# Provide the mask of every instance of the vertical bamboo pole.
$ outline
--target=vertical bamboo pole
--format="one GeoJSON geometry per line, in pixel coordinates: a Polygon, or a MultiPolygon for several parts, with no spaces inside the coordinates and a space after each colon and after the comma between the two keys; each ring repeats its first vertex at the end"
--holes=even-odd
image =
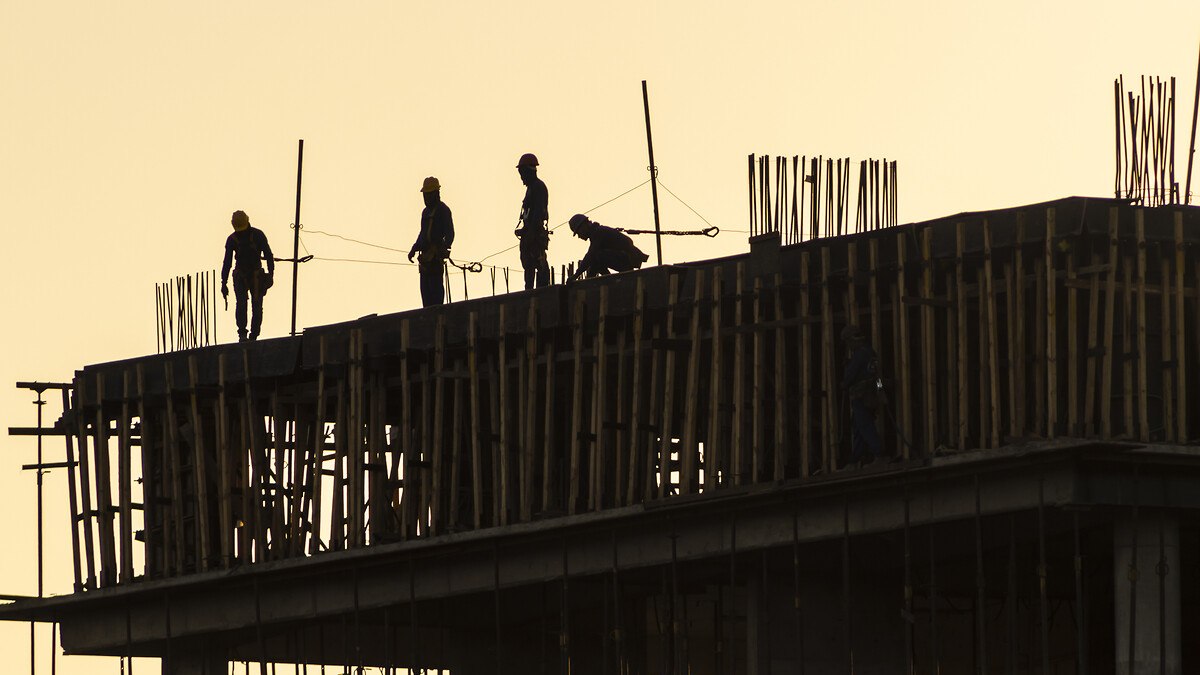
{"type": "MultiPolygon", "coordinates": [[[[897,268],[895,305],[893,310],[898,332],[897,348],[899,352],[900,377],[896,389],[900,411],[900,428],[906,432],[913,429],[912,424],[910,393],[912,389],[908,321],[908,312],[905,303],[907,297],[906,284],[907,232],[900,232],[896,235],[897,249],[897,268]]],[[[901,442],[904,460],[910,458],[909,444],[901,442]]],[[[931,439],[925,439],[927,443],[931,439]]]]}
{"type": "Polygon", "coordinates": [[[977,329],[978,343],[979,407],[978,413],[979,425],[979,448],[989,447],[989,441],[991,437],[990,390],[990,377],[988,351],[988,314],[987,307],[985,273],[983,268],[976,268],[976,286],[978,290],[979,301],[978,314],[979,323],[977,329]]]}
{"type": "Polygon", "coordinates": [[[1095,413],[1097,394],[1098,344],[1098,322],[1100,310],[1100,289],[1099,254],[1093,249],[1090,258],[1090,284],[1088,306],[1088,331],[1086,349],[1086,372],[1085,377],[1083,433],[1085,437],[1093,437],[1095,433],[1095,413]]]}
{"type": "Polygon", "coordinates": [[[1135,210],[1135,226],[1137,242],[1137,321],[1136,325],[1137,335],[1137,378],[1139,439],[1144,442],[1149,441],[1148,392],[1148,367],[1146,321],[1146,252],[1145,229],[1145,210],[1140,208],[1135,210]]]}
{"type": "Polygon", "coordinates": [[[1163,438],[1166,442],[1176,442],[1175,433],[1176,428],[1174,407],[1175,397],[1174,379],[1175,363],[1172,358],[1173,340],[1171,314],[1171,266],[1169,257],[1163,256],[1160,260],[1161,299],[1160,303],[1161,323],[1161,347],[1160,360],[1162,372],[1163,438]]]}
{"type": "Polygon", "coordinates": [[[1046,341],[1047,405],[1047,438],[1056,438],[1058,421],[1057,346],[1057,272],[1054,253],[1056,212],[1052,206],[1046,212],[1045,262],[1046,276],[1046,314],[1047,324],[1046,341]]]}
{"type": "Polygon", "coordinates": [[[211,554],[209,543],[208,504],[206,457],[204,449],[204,425],[200,410],[197,391],[198,381],[198,372],[195,355],[191,354],[188,359],[190,412],[193,435],[193,474],[198,510],[196,521],[199,543],[197,568],[201,571],[208,571],[211,554]]]}
{"type": "Polygon", "coordinates": [[[765,462],[765,438],[763,402],[766,396],[765,385],[765,363],[766,357],[765,330],[762,326],[765,321],[765,297],[762,277],[755,276],[753,286],[754,290],[753,309],[753,334],[752,339],[753,357],[752,389],[750,406],[752,434],[751,483],[761,480],[765,462]]]}
{"type": "Polygon", "coordinates": [[[701,333],[701,318],[705,288],[705,275],[703,270],[696,270],[694,274],[694,285],[690,327],[690,345],[688,357],[684,428],[679,452],[681,456],[680,481],[680,494],[690,494],[697,491],[698,487],[695,481],[698,464],[699,423],[700,375],[700,361],[702,348],[701,333]]]}
{"type": "Polygon", "coordinates": [[[1000,443],[1000,406],[998,357],[997,322],[993,267],[993,258],[990,223],[984,219],[984,239],[985,253],[984,276],[987,321],[988,367],[991,439],[991,447],[998,447],[1000,443]]]}
{"type": "Polygon", "coordinates": [[[1106,439],[1112,438],[1112,404],[1112,383],[1114,320],[1116,291],[1116,282],[1118,266],[1118,231],[1119,215],[1118,207],[1114,206],[1109,208],[1109,239],[1108,272],[1105,290],[1105,299],[1103,342],[1103,361],[1101,373],[1100,405],[1099,416],[1101,427],[1101,436],[1106,439]]]}
{"type": "Polygon", "coordinates": [[[481,438],[483,434],[479,406],[480,398],[483,394],[480,387],[478,349],[479,351],[479,335],[478,312],[472,311],[469,316],[467,364],[468,368],[471,434],[472,512],[474,529],[482,528],[483,508],[483,480],[481,438]]]}
{"type": "Polygon", "coordinates": [[[829,246],[822,246],[820,252],[822,281],[821,286],[822,362],[822,381],[824,394],[823,417],[823,446],[822,469],[827,473],[837,470],[839,445],[841,440],[840,427],[838,423],[838,415],[841,398],[839,390],[836,363],[836,347],[831,300],[830,279],[832,271],[829,246]]]}
{"type": "MultiPolygon", "coordinates": [[[[1176,373],[1177,373],[1176,418],[1177,423],[1176,438],[1179,443],[1188,443],[1188,416],[1190,411],[1187,405],[1187,378],[1185,336],[1186,330],[1185,325],[1186,319],[1184,299],[1185,295],[1185,267],[1186,261],[1183,237],[1183,211],[1176,210],[1174,214],[1174,245],[1175,267],[1174,302],[1175,314],[1174,329],[1176,373]]],[[[1200,295],[1200,285],[1195,290],[1200,295]]]]}
{"type": "Polygon", "coordinates": [[[89,455],[86,428],[86,379],[78,375],[73,382],[75,404],[73,414],[76,423],[74,431],[78,441],[79,459],[79,479],[81,503],[82,509],[79,515],[85,552],[87,575],[85,586],[90,591],[98,587],[96,574],[94,534],[92,523],[94,513],[92,509],[90,468],[91,462],[89,455]]]}
{"type": "MultiPolygon", "coordinates": [[[[743,474],[745,434],[746,397],[745,386],[745,346],[744,333],[739,330],[734,335],[733,394],[734,403],[732,412],[731,459],[732,484],[741,485],[746,478],[743,474]]],[[[744,297],[746,290],[745,262],[737,262],[736,270],[735,318],[731,323],[735,326],[741,326],[745,317],[744,308],[744,297]]]]}
{"type": "MultiPolygon", "coordinates": [[[[309,553],[314,554],[318,552],[322,543],[321,517],[324,505],[323,496],[324,470],[324,453],[326,421],[326,380],[327,340],[325,335],[321,335],[318,340],[318,364],[315,429],[313,434],[312,463],[310,471],[312,490],[311,502],[312,508],[311,522],[312,526],[309,553]]],[[[402,355],[407,345],[407,321],[403,321],[401,325],[402,355]]],[[[407,358],[402,361],[402,388],[407,391],[407,358]]],[[[408,520],[402,522],[402,536],[407,536],[408,520]]],[[[402,436],[406,451],[408,447],[407,433],[402,436]]],[[[405,497],[408,492],[406,479],[405,497]]],[[[404,473],[407,480],[407,466],[404,473]]],[[[407,432],[408,426],[403,428],[407,432]]]]}
{"type": "Polygon", "coordinates": [[[103,411],[105,380],[103,373],[97,373],[96,387],[97,391],[94,436],[95,440],[96,492],[98,511],[98,529],[101,559],[101,584],[105,586],[115,584],[117,580],[117,563],[113,527],[112,486],[107,426],[107,419],[103,411]]]}
{"type": "Polygon", "coordinates": [[[589,475],[591,487],[589,497],[589,505],[592,510],[604,509],[604,473],[607,462],[606,425],[606,407],[608,395],[608,360],[606,344],[607,336],[607,315],[609,310],[608,285],[603,285],[599,290],[599,307],[597,331],[594,343],[595,366],[593,387],[592,444],[591,465],[589,475]]]}
{"type": "Polygon", "coordinates": [[[216,467],[218,474],[218,507],[221,565],[222,569],[228,569],[232,561],[233,526],[232,517],[232,492],[229,471],[229,428],[226,380],[226,354],[221,352],[218,356],[218,392],[216,412],[217,435],[216,446],[216,467]]]}
{"type": "Polygon", "coordinates": [[[171,467],[171,483],[172,489],[171,500],[174,528],[175,574],[183,574],[185,570],[183,515],[183,495],[178,434],[178,418],[175,411],[173,399],[174,388],[174,375],[171,361],[164,361],[166,392],[166,419],[165,424],[167,440],[167,454],[171,467]]]}
{"type": "MultiPolygon", "coordinates": [[[[785,351],[786,346],[785,309],[783,291],[783,275],[777,272],[774,276],[775,337],[774,380],[775,408],[774,425],[774,467],[773,478],[777,483],[784,480],[786,471],[788,446],[786,442],[786,433],[791,412],[788,406],[788,384],[790,380],[785,351]]],[[[694,334],[699,335],[698,322],[694,327],[694,334]]],[[[698,337],[694,347],[699,352],[698,337]]],[[[697,292],[697,303],[699,300],[699,292],[697,292]]]]}
{"type": "Polygon", "coordinates": [[[921,233],[922,277],[921,297],[923,301],[921,313],[922,317],[922,332],[923,350],[922,359],[924,386],[924,407],[926,447],[931,451],[939,445],[938,434],[939,419],[938,415],[936,386],[938,378],[936,364],[937,360],[935,326],[935,314],[932,304],[934,292],[934,276],[932,250],[932,227],[927,227],[921,233]]]}
{"type": "Polygon", "coordinates": [[[449,516],[448,521],[445,525],[445,531],[454,532],[460,527],[460,485],[461,481],[463,409],[462,399],[463,391],[463,377],[459,375],[462,363],[461,359],[456,359],[454,367],[455,373],[452,384],[451,422],[452,428],[450,449],[451,455],[450,461],[449,510],[449,516]]]}
{"type": "Polygon", "coordinates": [[[1069,346],[1066,352],[1067,357],[1068,383],[1067,401],[1068,417],[1068,435],[1077,437],[1081,435],[1079,427],[1078,392],[1079,377],[1078,370],[1078,300],[1079,291],[1074,284],[1077,277],[1074,251],[1069,251],[1066,256],[1066,273],[1068,280],[1066,285],[1067,301],[1067,323],[1068,335],[1067,342],[1069,346]]]}
{"type": "MultiPolygon", "coordinates": [[[[421,390],[420,405],[417,411],[420,418],[420,444],[419,455],[420,461],[414,465],[420,472],[413,477],[419,487],[417,523],[415,532],[423,536],[430,535],[432,485],[433,437],[434,412],[431,364],[431,354],[426,354],[423,359],[419,375],[421,390]]],[[[503,478],[506,474],[502,473],[501,498],[501,509],[506,503],[506,482],[503,478]]],[[[341,417],[339,404],[339,420],[341,417]]]]}
{"type": "MultiPolygon", "coordinates": [[[[556,385],[557,347],[553,333],[545,345],[545,357],[546,361],[544,415],[542,505],[543,509],[549,511],[554,504],[552,493],[555,485],[556,470],[560,459],[559,454],[561,446],[556,435],[556,411],[557,389],[556,385]]],[[[623,446],[618,446],[619,453],[623,446]]]]}
{"type": "Polygon", "coordinates": [[[955,283],[957,332],[956,356],[957,360],[957,390],[958,394],[956,398],[958,411],[957,446],[960,450],[967,448],[967,437],[969,432],[970,420],[968,386],[968,346],[966,288],[963,272],[965,225],[962,221],[955,223],[956,233],[955,283]]]}
{"type": "Polygon", "coordinates": [[[642,411],[646,404],[642,399],[645,386],[644,369],[644,358],[645,280],[643,276],[638,276],[635,289],[635,306],[631,344],[633,351],[633,361],[630,428],[627,462],[627,482],[624,505],[634,504],[637,498],[637,479],[639,472],[639,461],[643,455],[642,450],[646,436],[642,411]]]}
{"type": "Polygon", "coordinates": [[[120,572],[119,579],[121,583],[133,582],[134,577],[133,556],[132,499],[131,415],[130,406],[132,393],[130,371],[125,369],[122,373],[122,396],[121,417],[119,422],[118,453],[118,506],[120,514],[120,533],[119,537],[120,555],[120,572]]]}
{"type": "MultiPolygon", "coordinates": [[[[153,440],[153,426],[146,413],[145,380],[144,362],[135,365],[135,382],[137,401],[137,412],[140,423],[141,457],[143,508],[145,577],[156,578],[162,574],[161,547],[161,519],[159,508],[159,496],[162,482],[155,477],[155,465],[161,466],[161,448],[155,448],[153,440]]],[[[78,537],[76,525],[77,514],[76,503],[74,454],[71,442],[71,435],[67,433],[67,470],[70,506],[72,518],[72,547],[75,569],[76,591],[81,590],[78,537]]],[[[69,400],[64,390],[64,411],[68,409],[69,400]]]]}
{"type": "Polygon", "coordinates": [[[1124,436],[1131,439],[1137,437],[1134,419],[1134,402],[1135,392],[1133,360],[1137,354],[1132,331],[1137,330],[1133,327],[1134,321],[1134,281],[1133,274],[1134,266],[1130,255],[1124,256],[1123,315],[1122,333],[1123,365],[1124,420],[1125,420],[1124,436]]]}
{"type": "Polygon", "coordinates": [[[507,305],[502,303],[499,310],[498,376],[499,396],[497,402],[499,407],[494,414],[499,416],[499,453],[495,460],[499,465],[499,517],[501,525],[507,525],[509,521],[510,493],[510,479],[509,474],[512,457],[510,411],[515,407],[515,401],[510,403],[512,386],[509,371],[509,356],[507,322],[507,305]]]}
{"type": "Polygon", "coordinates": [[[658,452],[659,470],[658,498],[662,499],[670,495],[672,453],[673,449],[675,393],[676,350],[674,342],[675,334],[674,327],[675,309],[679,302],[682,274],[671,274],[669,282],[669,295],[665,327],[665,362],[664,385],[659,430],[660,435],[658,452]]]}
{"type": "Polygon", "coordinates": [[[811,475],[810,461],[811,457],[811,426],[812,388],[811,359],[812,350],[811,323],[809,313],[809,251],[800,251],[800,293],[799,322],[800,332],[797,355],[800,372],[800,436],[799,440],[801,477],[806,478],[811,475]]]}
{"type": "Polygon", "coordinates": [[[526,433],[521,453],[522,457],[524,482],[521,496],[522,504],[522,520],[527,521],[532,519],[535,489],[537,485],[535,478],[536,474],[538,393],[539,384],[537,363],[539,354],[538,338],[539,322],[539,312],[537,297],[531,299],[527,317],[526,351],[525,358],[527,369],[526,387],[523,394],[525,408],[523,412],[525,416],[526,433]]]}
{"type": "Polygon", "coordinates": [[[705,444],[704,468],[705,472],[704,490],[714,490],[718,485],[718,474],[725,469],[722,459],[722,454],[725,450],[722,421],[726,416],[721,407],[721,395],[725,382],[722,370],[722,346],[721,335],[723,328],[721,307],[722,303],[721,267],[717,266],[713,268],[711,314],[710,321],[711,327],[709,381],[708,432],[705,444]]]}
{"type": "MultiPolygon", "coordinates": [[[[274,468],[273,467],[274,483],[266,486],[275,488],[269,492],[264,491],[264,496],[272,501],[271,546],[271,558],[275,559],[285,557],[286,553],[284,528],[285,520],[284,464],[285,442],[287,434],[287,423],[283,416],[279,402],[278,383],[271,395],[271,416],[274,468]]],[[[267,462],[268,467],[272,464],[267,462]]]]}
{"type": "Polygon", "coordinates": [[[574,362],[572,385],[572,406],[570,436],[570,455],[568,512],[572,514],[577,512],[580,493],[582,438],[584,432],[583,421],[584,374],[583,355],[585,292],[577,289],[574,300],[574,309],[572,313],[574,362]]]}
{"type": "Polygon", "coordinates": [[[1013,302],[1013,314],[1009,316],[1009,322],[1013,324],[1013,338],[1015,345],[1011,367],[1015,375],[1013,380],[1015,408],[1009,414],[1015,419],[1017,431],[1015,435],[1023,436],[1027,429],[1026,400],[1026,377],[1028,360],[1026,356],[1026,312],[1025,308],[1026,294],[1026,279],[1023,250],[1026,228],[1026,213],[1022,211],[1016,215],[1016,239],[1014,244],[1013,263],[1015,279],[1015,296],[1013,302]]]}
{"type": "MultiPolygon", "coordinates": [[[[429,512],[430,524],[430,533],[435,536],[441,533],[444,518],[445,500],[444,474],[446,470],[445,463],[445,384],[446,380],[445,355],[445,313],[438,313],[435,326],[434,363],[434,406],[432,423],[432,447],[426,450],[432,452],[432,487],[429,512]]],[[[361,510],[357,504],[355,510],[361,510]]]]}

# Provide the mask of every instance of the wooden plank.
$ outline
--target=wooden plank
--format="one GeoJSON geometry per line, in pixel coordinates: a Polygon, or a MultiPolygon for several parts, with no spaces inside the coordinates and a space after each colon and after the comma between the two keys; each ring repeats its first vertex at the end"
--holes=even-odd
{"type": "Polygon", "coordinates": [[[997,318],[993,268],[993,256],[991,240],[991,231],[989,221],[984,219],[984,230],[985,261],[984,266],[984,290],[987,312],[988,377],[989,385],[988,399],[989,403],[991,438],[991,447],[998,447],[1000,443],[1000,429],[1001,431],[998,355],[997,318]]]}
{"type": "MultiPolygon", "coordinates": [[[[658,483],[657,498],[662,499],[671,494],[671,475],[672,455],[675,445],[672,441],[675,431],[674,419],[675,393],[676,349],[665,349],[665,360],[664,384],[659,428],[658,463],[658,483]]],[[[669,342],[675,338],[674,324],[675,310],[679,303],[682,274],[671,274],[669,281],[668,302],[664,332],[664,336],[669,342]]]]}
{"type": "Polygon", "coordinates": [[[469,380],[469,401],[471,433],[472,524],[475,529],[481,529],[483,521],[483,475],[481,443],[483,432],[480,410],[480,399],[483,394],[480,386],[478,353],[479,347],[478,311],[473,311],[469,314],[467,363],[469,380]]]}
{"type": "Polygon", "coordinates": [[[589,508],[595,511],[605,507],[604,488],[608,446],[606,442],[606,408],[608,393],[607,317],[609,310],[608,284],[599,288],[599,305],[597,330],[592,350],[596,360],[592,390],[593,394],[591,427],[592,447],[589,475],[589,508]]]}
{"type": "Polygon", "coordinates": [[[725,469],[721,453],[728,451],[723,436],[723,421],[727,416],[721,406],[724,387],[722,348],[721,339],[722,315],[722,282],[721,267],[717,266],[713,268],[710,317],[711,333],[710,341],[708,431],[705,443],[704,472],[704,490],[715,490],[722,481],[718,480],[725,469]]]}
{"type": "MultiPolygon", "coordinates": [[[[312,483],[312,507],[311,521],[312,526],[308,551],[310,555],[318,552],[323,545],[322,528],[324,469],[324,443],[326,432],[326,396],[327,378],[326,367],[328,356],[327,336],[322,334],[318,339],[318,356],[315,427],[311,452],[312,459],[310,473],[310,479],[312,483]]],[[[402,388],[406,393],[408,388],[407,360],[402,362],[402,388]]],[[[408,328],[407,319],[401,323],[401,339],[403,352],[407,338],[408,328]]],[[[402,534],[407,535],[407,523],[403,523],[402,534]]],[[[407,432],[403,437],[407,446],[407,432]]],[[[410,427],[404,425],[405,432],[410,427]]],[[[408,398],[405,394],[405,404],[408,398]]]]}
{"type": "Polygon", "coordinates": [[[627,482],[624,505],[636,503],[638,493],[637,489],[640,466],[640,460],[646,453],[641,449],[647,446],[644,442],[647,436],[643,429],[644,421],[642,410],[645,406],[642,396],[645,388],[644,360],[645,286],[644,277],[639,276],[635,287],[635,305],[631,341],[633,352],[630,434],[627,462],[627,482]]]}
{"type": "Polygon", "coordinates": [[[571,318],[573,334],[574,363],[572,385],[572,405],[570,435],[569,495],[567,507],[568,512],[572,514],[577,513],[581,486],[582,437],[583,433],[584,359],[583,349],[584,329],[585,293],[581,290],[576,290],[571,318]]]}
{"type": "Polygon", "coordinates": [[[118,451],[118,492],[120,567],[119,579],[120,583],[131,583],[134,579],[132,508],[132,481],[131,428],[132,422],[130,406],[132,391],[130,370],[122,370],[122,393],[121,418],[119,424],[118,451]]]}
{"type": "Polygon", "coordinates": [[[1137,307],[1136,322],[1137,360],[1138,429],[1138,438],[1144,442],[1150,441],[1148,409],[1149,405],[1148,394],[1148,360],[1146,326],[1147,321],[1145,284],[1146,270],[1145,210],[1138,207],[1135,211],[1135,228],[1137,247],[1137,307]]]}
{"type": "MultiPolygon", "coordinates": [[[[766,462],[765,453],[765,423],[763,405],[766,395],[765,380],[766,376],[765,331],[757,328],[752,334],[753,362],[751,402],[750,406],[752,437],[750,483],[758,482],[762,477],[766,462]]],[[[754,291],[753,302],[753,325],[760,328],[766,320],[763,281],[761,277],[755,276],[753,284],[754,291]]],[[[668,381],[669,389],[672,384],[668,381]]]]}
{"type": "Polygon", "coordinates": [[[1118,206],[1109,207],[1109,235],[1108,274],[1105,285],[1103,342],[1104,350],[1101,377],[1099,417],[1101,428],[1100,436],[1107,439],[1112,437],[1112,384],[1114,324],[1117,270],[1119,261],[1118,252],[1118,229],[1119,215],[1118,206]]]}
{"type": "Polygon", "coordinates": [[[958,421],[956,432],[958,450],[963,450],[967,448],[970,420],[968,386],[968,350],[967,309],[963,266],[965,226],[961,221],[956,223],[955,285],[957,334],[956,348],[958,396],[952,399],[957,401],[958,421]]]}
{"type": "MultiPolygon", "coordinates": [[[[743,473],[744,459],[746,406],[745,377],[745,340],[744,333],[739,331],[734,335],[734,355],[732,393],[733,397],[731,442],[730,444],[731,458],[732,485],[742,485],[746,477],[743,473]]],[[[746,271],[744,262],[737,262],[736,267],[736,284],[734,325],[740,325],[745,318],[744,301],[746,290],[746,271]]]]}
{"type": "Polygon", "coordinates": [[[1054,251],[1056,212],[1052,206],[1046,210],[1045,262],[1046,294],[1046,318],[1047,326],[1045,351],[1046,355],[1047,395],[1047,437],[1053,439],[1057,436],[1058,416],[1058,403],[1057,318],[1057,272],[1054,251]]]}
{"type": "Polygon", "coordinates": [[[820,250],[821,268],[822,381],[823,387],[823,440],[822,469],[827,473],[837,470],[839,465],[839,446],[842,439],[837,417],[841,400],[836,363],[836,334],[834,330],[830,286],[832,270],[829,246],[822,246],[820,250]]]}
{"type": "Polygon", "coordinates": [[[801,477],[806,478],[811,475],[811,449],[812,425],[811,419],[812,391],[811,355],[814,351],[812,343],[812,325],[809,320],[809,251],[800,251],[800,282],[799,315],[802,320],[798,345],[797,359],[799,363],[800,377],[800,467],[801,477]]]}
{"type": "MultiPolygon", "coordinates": [[[[775,403],[773,455],[774,459],[773,481],[779,482],[785,480],[788,455],[788,447],[786,434],[791,413],[788,404],[788,384],[790,371],[787,366],[786,353],[786,330],[781,322],[784,318],[785,308],[783,296],[783,275],[777,272],[774,276],[774,298],[775,318],[779,324],[775,330],[774,369],[774,393],[775,403]]],[[[698,324],[693,326],[696,343],[694,349],[699,352],[700,346],[698,339],[699,329],[698,324]]],[[[697,308],[699,305],[699,291],[697,291],[697,308]]],[[[689,388],[693,393],[696,389],[689,388]]]]}
{"type": "Polygon", "coordinates": [[[97,400],[94,432],[95,444],[94,450],[97,506],[98,510],[98,539],[101,556],[100,560],[101,586],[114,585],[117,581],[117,567],[115,539],[113,530],[114,518],[112,499],[112,485],[107,425],[107,420],[103,412],[104,373],[97,373],[96,378],[97,400]]]}
{"type": "MultiPolygon", "coordinates": [[[[899,380],[895,387],[900,414],[899,425],[904,433],[909,433],[913,428],[911,424],[912,414],[910,395],[912,388],[908,318],[908,309],[903,302],[906,295],[907,232],[901,232],[896,235],[897,249],[897,272],[893,313],[898,331],[897,350],[898,348],[899,380]]],[[[902,456],[906,459],[910,458],[911,450],[907,443],[898,442],[898,446],[902,448],[902,456]]]]}
{"type": "Polygon", "coordinates": [[[209,517],[207,469],[207,462],[204,450],[204,422],[200,412],[199,399],[197,389],[198,381],[196,357],[194,353],[188,356],[190,416],[193,440],[193,466],[192,471],[198,511],[196,521],[198,546],[197,555],[197,566],[200,571],[209,570],[212,551],[209,540],[209,517]]]}
{"type": "Polygon", "coordinates": [[[1175,282],[1173,335],[1175,340],[1176,382],[1177,391],[1176,396],[1176,433],[1177,443],[1188,443],[1188,418],[1190,410],[1187,404],[1187,378],[1185,336],[1186,331],[1185,327],[1186,317],[1184,300],[1185,288],[1185,269],[1186,261],[1183,237],[1183,211],[1176,210],[1174,214],[1174,266],[1175,282]]]}
{"type": "Polygon", "coordinates": [[[691,342],[688,357],[685,402],[684,427],[679,448],[681,464],[679,485],[681,494],[691,494],[698,491],[697,479],[700,430],[699,429],[699,404],[701,388],[700,362],[702,349],[701,332],[701,317],[704,308],[703,301],[705,290],[705,270],[697,269],[694,273],[694,282],[693,301],[691,309],[690,334],[691,342]]]}
{"type": "MultiPolygon", "coordinates": [[[[931,452],[940,445],[939,434],[939,416],[936,385],[938,380],[934,308],[929,304],[921,305],[922,328],[922,367],[924,383],[924,410],[926,446],[931,452]]],[[[934,260],[932,254],[932,227],[927,227],[921,233],[922,276],[921,299],[932,300],[934,296],[934,260]]]]}
{"type": "Polygon", "coordinates": [[[164,360],[164,368],[166,388],[166,420],[165,420],[167,455],[170,466],[172,491],[170,496],[172,509],[174,549],[174,574],[184,574],[186,561],[184,544],[183,511],[183,494],[178,433],[178,418],[175,411],[173,399],[175,388],[173,368],[169,360],[164,360]]]}

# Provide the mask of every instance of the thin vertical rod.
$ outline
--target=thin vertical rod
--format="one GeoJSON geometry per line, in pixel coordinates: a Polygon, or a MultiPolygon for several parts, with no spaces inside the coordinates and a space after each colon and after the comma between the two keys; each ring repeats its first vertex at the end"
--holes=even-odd
{"type": "Polygon", "coordinates": [[[1087,675],[1088,670],[1085,637],[1083,585],[1082,575],[1083,567],[1080,541],[1079,522],[1079,514],[1077,510],[1073,515],[1073,532],[1075,553],[1074,560],[1076,603],[1076,621],[1077,629],[1076,642],[1078,671],[1080,675],[1087,675]]]}
{"type": "Polygon", "coordinates": [[[300,138],[298,146],[298,154],[295,213],[293,251],[292,261],[293,265],[291,319],[291,336],[296,335],[297,300],[298,281],[299,250],[301,198],[303,158],[304,141],[300,138]]]}
{"type": "Polygon", "coordinates": [[[981,498],[978,473],[974,477],[975,499],[975,523],[976,573],[977,601],[976,613],[977,621],[976,630],[978,634],[978,653],[977,672],[981,675],[987,672],[986,641],[986,611],[985,574],[982,539],[981,498]]]}
{"type": "Polygon", "coordinates": [[[643,79],[642,88],[649,159],[649,170],[651,174],[651,180],[657,259],[657,264],[662,265],[661,231],[658,202],[657,185],[657,170],[654,159],[649,105],[648,101],[647,84],[643,79]]]}
{"type": "Polygon", "coordinates": [[[1190,199],[1191,195],[1190,188],[1195,147],[1197,124],[1197,113],[1200,108],[1200,56],[1198,56],[1196,90],[1194,98],[1193,115],[1193,120],[1191,128],[1188,160],[1184,190],[1184,204],[1190,204],[1190,199]]]}

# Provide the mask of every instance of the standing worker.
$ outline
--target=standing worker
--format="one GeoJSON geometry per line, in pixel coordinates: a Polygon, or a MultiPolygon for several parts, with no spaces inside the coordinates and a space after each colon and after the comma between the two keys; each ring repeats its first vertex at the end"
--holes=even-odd
{"type": "Polygon", "coordinates": [[[251,226],[247,214],[239,209],[232,214],[231,222],[234,232],[227,237],[221,276],[221,294],[227,301],[230,270],[236,257],[236,266],[233,271],[235,302],[235,313],[239,342],[256,340],[260,332],[262,320],[262,302],[267,290],[272,286],[275,260],[266,237],[262,231],[251,226]],[[246,300],[249,295],[252,312],[249,334],[246,329],[247,319],[246,300]],[[264,274],[261,263],[264,258],[268,268],[264,274]]]}
{"type": "Polygon", "coordinates": [[[420,289],[424,307],[444,304],[445,293],[443,280],[444,262],[449,256],[454,237],[454,230],[450,208],[440,199],[440,183],[436,177],[430,176],[425,179],[421,189],[425,206],[422,212],[420,232],[408,255],[409,262],[413,261],[414,256],[418,257],[420,289]]]}
{"type": "Polygon", "coordinates": [[[582,214],[576,214],[569,220],[569,227],[576,236],[590,243],[588,251],[569,280],[573,280],[586,273],[590,277],[609,273],[609,271],[622,272],[640,268],[649,256],[636,247],[630,237],[614,228],[605,226],[592,221],[582,214]]]}
{"type": "Polygon", "coordinates": [[[522,204],[519,227],[515,230],[515,234],[520,240],[520,256],[524,271],[525,289],[539,288],[550,284],[550,272],[547,257],[549,231],[548,226],[548,191],[546,185],[537,175],[538,160],[533,153],[525,153],[520,157],[516,167],[523,183],[527,188],[522,204]]]}
{"type": "Polygon", "coordinates": [[[873,463],[881,454],[881,442],[875,425],[875,410],[879,408],[881,402],[878,357],[857,325],[847,325],[840,334],[847,350],[847,360],[841,384],[850,401],[852,426],[850,462],[873,463]]]}

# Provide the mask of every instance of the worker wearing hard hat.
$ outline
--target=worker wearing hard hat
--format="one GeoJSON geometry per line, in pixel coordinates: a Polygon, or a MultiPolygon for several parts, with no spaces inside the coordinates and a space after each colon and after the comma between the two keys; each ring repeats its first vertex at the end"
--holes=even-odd
{"type": "Polygon", "coordinates": [[[450,249],[454,239],[454,231],[451,212],[448,206],[440,200],[440,183],[436,177],[429,176],[424,180],[421,190],[424,200],[425,206],[422,212],[420,232],[407,257],[411,263],[416,255],[418,262],[421,295],[424,307],[443,304],[445,295],[443,279],[444,269],[444,261],[449,257],[450,249]]]}
{"type": "Polygon", "coordinates": [[[239,209],[232,214],[231,221],[234,232],[227,237],[221,275],[221,292],[226,301],[229,293],[228,284],[231,268],[236,258],[236,266],[232,271],[235,299],[235,315],[239,341],[255,340],[260,332],[262,320],[262,304],[264,295],[273,284],[274,258],[265,234],[260,230],[251,226],[247,214],[239,209]],[[247,299],[250,300],[252,315],[247,332],[247,299]],[[266,272],[262,268],[263,258],[267,265],[266,272]]]}
{"type": "Polygon", "coordinates": [[[589,249],[569,280],[573,280],[586,273],[590,277],[609,273],[609,271],[622,272],[637,269],[648,259],[648,255],[636,247],[630,237],[614,228],[605,226],[592,221],[582,214],[576,214],[569,220],[569,226],[574,235],[590,243],[589,249]]]}
{"type": "Polygon", "coordinates": [[[548,193],[546,185],[537,175],[538,160],[533,153],[525,153],[520,157],[516,167],[523,183],[527,189],[523,200],[519,224],[515,232],[520,241],[520,256],[524,271],[525,289],[539,288],[550,284],[550,271],[547,258],[549,231],[547,226],[548,220],[548,193]]]}

